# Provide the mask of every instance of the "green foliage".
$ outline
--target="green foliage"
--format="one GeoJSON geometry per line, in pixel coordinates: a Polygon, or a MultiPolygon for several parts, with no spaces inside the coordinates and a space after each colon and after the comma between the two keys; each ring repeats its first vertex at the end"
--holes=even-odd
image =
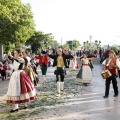
{"type": "Polygon", "coordinates": [[[69,45],[68,44],[64,44],[62,47],[67,50],[69,49],[69,45]]]}
{"type": "Polygon", "coordinates": [[[55,49],[56,49],[61,45],[55,40],[54,40],[51,47],[55,49]]]}
{"type": "Polygon", "coordinates": [[[8,42],[4,43],[4,44],[3,48],[5,53],[8,51],[13,51],[15,48],[14,44],[9,43],[11,42],[8,42]]]}
{"type": "Polygon", "coordinates": [[[88,50],[92,48],[92,45],[87,41],[85,42],[83,42],[84,48],[86,50],[88,50]]]}
{"type": "Polygon", "coordinates": [[[112,46],[111,48],[115,53],[117,55],[119,50],[120,49],[116,46],[112,46]]]}
{"type": "Polygon", "coordinates": [[[68,44],[70,49],[73,50],[79,47],[80,45],[80,44],[79,40],[70,40],[65,43],[68,44]]]}
{"type": "Polygon", "coordinates": [[[95,41],[96,47],[97,49],[101,48],[101,41],[99,40],[100,41],[96,40],[95,41]]]}
{"type": "Polygon", "coordinates": [[[53,37],[51,33],[47,34],[44,34],[44,33],[40,31],[36,31],[32,37],[31,35],[31,38],[26,41],[26,45],[30,45],[32,50],[32,52],[37,53],[38,53],[43,49],[51,47],[50,46],[53,42],[53,37]]]}
{"type": "MultiPolygon", "coordinates": [[[[92,45],[89,41],[84,41],[83,43],[85,51],[86,50],[93,50],[97,49],[97,46],[92,45]]],[[[99,48],[99,47],[98,46],[98,48],[99,48]]]]}
{"type": "Polygon", "coordinates": [[[0,3],[0,42],[6,45],[9,45],[9,43],[14,43],[15,45],[23,43],[23,44],[25,43],[27,39],[29,39],[32,34],[33,36],[34,31],[34,28],[35,24],[34,26],[33,16],[31,10],[31,8],[29,4],[25,5],[24,6],[21,2],[21,0],[1,0],[0,3]]]}

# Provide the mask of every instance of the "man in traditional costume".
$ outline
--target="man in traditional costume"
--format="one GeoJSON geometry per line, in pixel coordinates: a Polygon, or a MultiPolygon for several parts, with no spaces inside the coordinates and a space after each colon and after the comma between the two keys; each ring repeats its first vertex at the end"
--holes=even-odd
{"type": "Polygon", "coordinates": [[[67,66],[66,59],[69,59],[74,57],[71,55],[67,55],[63,54],[61,49],[60,49],[58,50],[57,51],[57,55],[49,55],[50,58],[54,59],[53,66],[53,67],[56,66],[55,75],[56,75],[57,89],[57,95],[55,95],[59,97],[62,90],[63,93],[64,87],[64,81],[65,71],[64,71],[67,66]],[[60,80],[59,78],[60,76],[60,80]]]}
{"type": "Polygon", "coordinates": [[[102,70],[109,70],[111,74],[111,76],[106,79],[105,84],[105,96],[102,97],[107,98],[108,98],[109,94],[110,85],[111,81],[112,81],[114,92],[114,97],[117,97],[118,95],[118,89],[116,77],[118,73],[118,70],[120,67],[119,59],[117,58],[115,52],[113,50],[109,50],[109,55],[108,53],[109,57],[104,60],[102,64],[102,70]]]}
{"type": "Polygon", "coordinates": [[[48,56],[47,56],[45,51],[42,51],[42,55],[38,56],[35,56],[35,58],[39,60],[38,65],[39,63],[42,73],[43,78],[44,80],[44,84],[46,80],[46,75],[48,62],[48,56]]]}

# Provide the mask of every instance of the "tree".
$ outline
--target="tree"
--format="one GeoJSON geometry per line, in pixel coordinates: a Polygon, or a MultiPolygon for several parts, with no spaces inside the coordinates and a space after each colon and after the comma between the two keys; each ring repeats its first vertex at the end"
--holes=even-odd
{"type": "Polygon", "coordinates": [[[111,48],[115,53],[117,56],[119,49],[116,45],[115,45],[114,44],[111,48]]]}
{"type": "Polygon", "coordinates": [[[68,44],[70,49],[73,50],[79,47],[80,45],[80,44],[79,40],[70,40],[65,43],[68,44]]]}
{"type": "Polygon", "coordinates": [[[40,31],[36,31],[32,37],[31,35],[31,38],[26,41],[26,45],[30,45],[32,50],[32,52],[39,53],[37,52],[41,52],[42,49],[49,48],[50,46],[53,42],[54,36],[53,38],[52,34],[53,33],[45,34],[44,33],[40,31]]]}
{"type": "Polygon", "coordinates": [[[101,41],[99,40],[100,41],[96,40],[95,39],[95,43],[98,50],[101,46],[101,41]]]}
{"type": "Polygon", "coordinates": [[[35,27],[34,29],[34,25],[35,26],[32,13],[31,10],[31,8],[29,4],[23,5],[21,1],[22,0],[1,0],[0,3],[0,42],[1,44],[10,45],[9,43],[13,44],[14,43],[17,48],[18,48],[21,43],[23,44],[25,43],[27,39],[29,39],[31,35],[33,35],[35,27]]]}
{"type": "Polygon", "coordinates": [[[84,47],[85,51],[86,50],[87,42],[84,41],[83,43],[84,47]]]}
{"type": "Polygon", "coordinates": [[[35,30],[34,26],[35,26],[32,13],[31,11],[31,7],[28,3],[27,5],[23,5],[22,12],[24,12],[20,15],[20,19],[21,19],[19,22],[17,31],[15,33],[15,39],[16,37],[15,41],[18,41],[14,43],[17,45],[19,45],[19,43],[23,43],[23,45],[26,41],[28,39],[33,35],[35,30]]]}
{"type": "Polygon", "coordinates": [[[69,49],[69,45],[68,44],[64,44],[62,47],[67,50],[69,49]]]}
{"type": "Polygon", "coordinates": [[[4,44],[4,48],[3,48],[5,53],[7,53],[9,51],[13,51],[15,49],[15,45],[9,42],[5,43],[4,44]]]}
{"type": "Polygon", "coordinates": [[[90,42],[89,44],[89,41],[84,41],[83,43],[85,51],[86,50],[93,49],[93,47],[90,42]]]}
{"type": "Polygon", "coordinates": [[[52,48],[57,49],[60,45],[55,39],[52,44],[52,48]]]}

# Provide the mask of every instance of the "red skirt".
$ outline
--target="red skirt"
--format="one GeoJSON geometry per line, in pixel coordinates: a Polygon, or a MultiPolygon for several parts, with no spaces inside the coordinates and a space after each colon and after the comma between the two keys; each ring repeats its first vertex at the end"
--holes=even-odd
{"type": "Polygon", "coordinates": [[[9,93],[6,97],[6,99],[7,103],[18,104],[27,102],[31,102],[30,101],[35,99],[37,95],[36,92],[36,91],[33,84],[32,83],[29,77],[26,73],[22,71],[21,73],[20,71],[20,96],[11,96],[9,93]]]}

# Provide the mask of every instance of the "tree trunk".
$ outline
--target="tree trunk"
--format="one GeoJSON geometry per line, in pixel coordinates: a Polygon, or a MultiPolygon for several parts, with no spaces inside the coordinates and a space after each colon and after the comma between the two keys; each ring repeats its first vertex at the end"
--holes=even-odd
{"type": "Polygon", "coordinates": [[[0,63],[3,59],[3,44],[0,43],[0,63]]]}

